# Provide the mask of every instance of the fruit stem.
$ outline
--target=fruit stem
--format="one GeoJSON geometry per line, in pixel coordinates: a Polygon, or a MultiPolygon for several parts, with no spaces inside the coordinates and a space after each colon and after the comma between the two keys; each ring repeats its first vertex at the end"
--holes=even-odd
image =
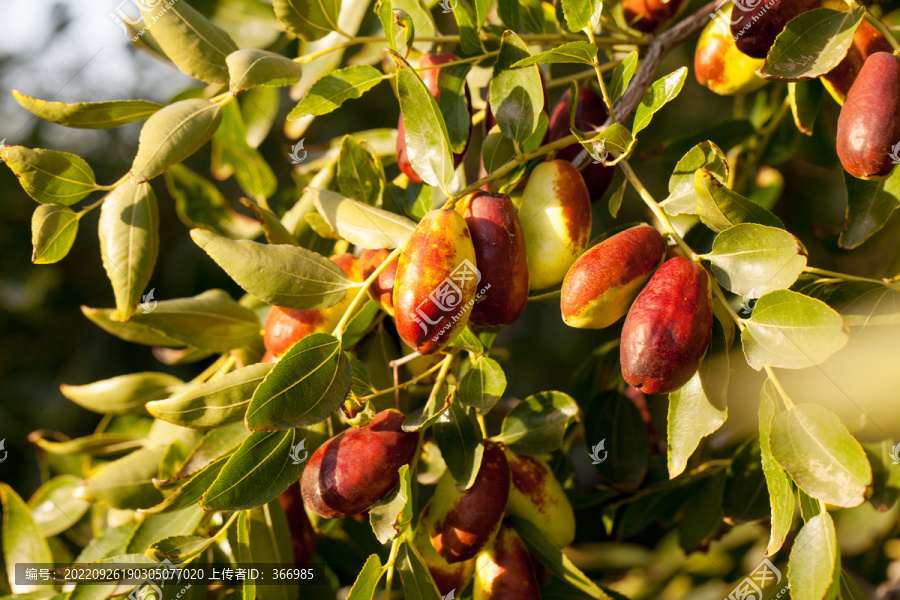
{"type": "Polygon", "coordinates": [[[620,167],[628,180],[638,192],[642,199],[654,214],[664,227],[665,231],[676,243],[679,247],[689,258],[695,262],[699,262],[700,258],[685,242],[675,228],[668,216],[659,206],[647,189],[644,186],[631,167],[627,160],[621,160],[620,167]]]}
{"type": "Polygon", "coordinates": [[[426,404],[431,401],[436,394],[437,394],[444,383],[449,372],[451,366],[455,357],[453,354],[448,354],[444,360],[440,363],[440,371],[427,401],[426,404]]]}
{"type": "Polygon", "coordinates": [[[769,378],[772,382],[781,397],[784,404],[787,410],[793,410],[795,406],[793,402],[779,381],[773,370],[770,366],[765,366],[764,368],[769,378]]]}
{"type": "MultiPolygon", "coordinates": [[[[129,178],[127,173],[114,183],[108,186],[96,185],[95,190],[110,191],[116,188],[123,183],[129,178]]],[[[93,208],[96,204],[87,209],[93,208]]]]}
{"type": "Polygon", "coordinates": [[[442,367],[443,363],[442,362],[434,365],[426,371],[402,384],[396,385],[389,388],[377,391],[371,394],[359,398],[360,401],[367,401],[373,398],[395,391],[405,389],[410,385],[430,375],[442,367]]]}
{"type": "MultiPolygon", "coordinates": [[[[602,96],[607,108],[610,124],[616,123],[616,118],[614,104],[611,99],[604,81],[602,72],[596,54],[591,58],[591,63],[596,73],[602,96]]],[[[589,27],[584,29],[591,43],[596,45],[595,38],[591,29],[589,27]]]]}
{"type": "MultiPolygon", "coordinates": [[[[562,77],[551,79],[546,83],[545,88],[550,89],[567,85],[574,79],[587,79],[593,76],[597,68],[593,70],[587,69],[579,73],[566,77],[562,77]]],[[[622,61],[617,60],[615,61],[607,62],[599,66],[599,70],[602,72],[607,72],[615,69],[622,61]]]]}
{"type": "Polygon", "coordinates": [[[900,54],[900,43],[887,26],[863,7],[865,11],[863,17],[872,25],[884,36],[893,49],[895,55],[900,54]]]}
{"type": "Polygon", "coordinates": [[[390,600],[391,591],[394,571],[394,567],[399,550],[399,546],[402,538],[398,536],[393,541],[389,557],[386,566],[387,571],[385,583],[385,589],[383,598],[386,600],[390,600]]]}
{"type": "Polygon", "coordinates": [[[332,334],[340,341],[345,329],[351,317],[362,302],[367,296],[366,292],[371,285],[377,278],[402,251],[399,247],[394,250],[391,253],[373,273],[361,284],[361,288],[342,317],[332,334]]]}
{"type": "Polygon", "coordinates": [[[190,384],[196,384],[203,383],[210,379],[218,371],[222,371],[223,373],[227,373],[235,363],[235,357],[229,354],[222,354],[218,359],[211,364],[202,372],[200,374],[190,381],[190,384]]]}
{"type": "Polygon", "coordinates": [[[857,276],[821,269],[808,266],[804,268],[804,272],[816,275],[833,278],[846,281],[855,281],[880,284],[881,285],[888,283],[888,280],[882,279],[876,279],[857,276]]]}

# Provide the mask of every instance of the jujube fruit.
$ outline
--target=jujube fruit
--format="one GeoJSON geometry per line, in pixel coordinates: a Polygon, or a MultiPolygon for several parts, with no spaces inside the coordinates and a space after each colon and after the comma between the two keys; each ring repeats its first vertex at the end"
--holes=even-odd
{"type": "Polygon", "coordinates": [[[668,24],[681,13],[688,4],[687,0],[625,0],[623,4],[623,12],[626,22],[633,28],[646,33],[654,32],[668,24]]]}
{"type": "Polygon", "coordinates": [[[527,257],[524,238],[516,209],[508,196],[476,192],[472,197],[465,213],[465,219],[472,237],[477,267],[481,274],[478,292],[484,294],[477,299],[469,320],[476,325],[486,327],[501,327],[509,325],[517,320],[525,309],[529,290],[527,257]]]}
{"type": "MultiPolygon", "coordinates": [[[[420,59],[417,70],[423,82],[435,99],[439,99],[439,92],[438,81],[440,68],[432,68],[458,59],[453,53],[444,53],[435,55],[427,54],[420,59]]],[[[398,166],[411,182],[421,184],[422,180],[415,171],[410,163],[407,153],[405,134],[405,124],[403,115],[401,113],[398,123],[398,132],[396,144],[396,157],[398,166]]],[[[458,166],[463,160],[468,147],[468,140],[466,146],[460,154],[454,154],[454,167],[458,166]]],[[[471,112],[471,104],[469,88],[466,83],[465,92],[469,105],[469,112],[471,112]]]]}
{"type": "Polygon", "coordinates": [[[666,253],[665,239],[650,225],[639,225],[614,235],[587,251],[570,268],[563,282],[560,305],[563,318],[567,325],[579,328],[604,328],[614,323],[627,313],[632,302],[656,269],[662,262],[666,253]]]}
{"type": "Polygon", "coordinates": [[[346,430],[327,441],[315,451],[304,469],[301,479],[302,498],[308,508],[324,518],[346,517],[358,514],[369,509],[397,485],[399,478],[398,469],[413,460],[418,444],[418,433],[405,432],[400,428],[406,416],[395,410],[386,410],[377,414],[367,426],[346,430]]]}
{"type": "Polygon", "coordinates": [[[397,330],[401,338],[410,346],[422,354],[434,353],[453,341],[467,323],[474,303],[479,276],[471,235],[465,220],[457,211],[439,208],[426,214],[411,235],[401,253],[395,279],[393,300],[397,330]]]}
{"type": "Polygon", "coordinates": [[[737,18],[731,20],[731,31],[738,49],[745,54],[753,58],[762,59],[766,57],[776,38],[783,30],[789,21],[803,13],[817,7],[820,0],[770,0],[769,2],[761,3],[747,11],[737,10],[737,18]]]}
{"type": "MultiPolygon", "coordinates": [[[[879,32],[877,28],[864,19],[860,23],[853,36],[852,42],[846,54],[839,64],[821,78],[822,83],[836,101],[840,104],[844,103],[851,87],[869,57],[878,52],[885,52],[890,53],[894,50],[888,40],[879,32]]],[[[840,6],[846,10],[846,5],[841,1],[840,6]]]]}
{"type": "MultiPolygon", "coordinates": [[[[321,310],[297,309],[274,306],[270,309],[265,327],[264,342],[266,353],[262,360],[265,362],[281,356],[295,343],[310,334],[317,332],[330,334],[358,293],[358,288],[350,288],[342,302],[321,310]]],[[[350,254],[346,253],[330,257],[346,274],[352,281],[363,282],[358,260],[350,254]]]]}
{"type": "Polygon", "coordinates": [[[706,270],[689,259],[677,257],[663,263],[638,296],[630,308],[622,330],[620,356],[623,377],[627,383],[649,394],[661,394],[676,390],[688,381],[697,370],[710,340],[713,321],[711,286],[706,270]]]}
{"type": "Polygon", "coordinates": [[[511,482],[510,494],[507,506],[507,514],[527,519],[536,527],[555,545],[560,548],[567,546],[575,539],[575,520],[573,508],[564,490],[547,463],[543,459],[533,456],[519,455],[507,449],[505,453],[510,470],[511,482]]]}
{"type": "Polygon", "coordinates": [[[540,590],[528,551],[520,538],[511,525],[504,523],[490,546],[480,553],[476,560],[476,571],[473,592],[475,600],[541,600],[540,590]]]}
{"type": "MultiPolygon", "coordinates": [[[[394,259],[378,276],[368,289],[369,296],[379,307],[390,315],[394,316],[393,291],[398,263],[398,259],[394,259]]],[[[365,249],[360,253],[359,262],[363,280],[368,279],[388,257],[392,251],[385,249],[365,249]]]]}
{"type": "MultiPolygon", "coordinates": [[[[575,125],[581,131],[591,131],[604,125],[608,118],[608,113],[602,97],[589,88],[579,88],[578,101],[576,108],[575,125]]],[[[590,161],[581,172],[592,201],[596,202],[605,195],[611,184],[615,174],[615,167],[609,167],[590,161]]],[[[554,108],[550,118],[548,140],[552,142],[571,135],[570,124],[570,93],[567,89],[554,108]]],[[[582,146],[577,142],[558,151],[557,158],[572,162],[582,150],[582,146]]]]}
{"type": "Polygon", "coordinates": [[[838,120],[836,150],[843,166],[853,176],[862,179],[881,179],[890,174],[896,164],[891,157],[894,146],[900,143],[900,58],[888,53],[876,53],[869,57],[849,91],[838,120]]]}
{"type": "Polygon", "coordinates": [[[559,159],[539,164],[532,172],[524,190],[519,215],[524,235],[529,272],[529,287],[534,290],[549,288],[561,282],[569,268],[587,247],[591,228],[591,203],[583,178],[570,162],[559,159]]]}
{"type": "Polygon", "coordinates": [[[428,520],[429,536],[434,549],[450,564],[473,558],[494,536],[506,509],[510,488],[510,472],[503,450],[493,442],[485,441],[482,461],[474,483],[466,490],[460,490],[449,471],[445,471],[438,483],[433,498],[428,520]]]}
{"type": "Polygon", "coordinates": [[[444,596],[454,590],[461,590],[471,581],[474,574],[475,559],[471,559],[451,564],[438,554],[430,541],[427,524],[431,503],[430,499],[422,511],[416,529],[413,543],[419,551],[441,595],[444,596]]]}
{"type": "Polygon", "coordinates": [[[728,23],[734,7],[730,5],[721,11],[725,18],[712,20],[702,31],[697,46],[694,59],[695,79],[718,95],[733,95],[739,93],[749,93],[763,86],[767,82],[756,74],[757,70],[763,66],[764,60],[749,57],[737,48],[728,23]]]}

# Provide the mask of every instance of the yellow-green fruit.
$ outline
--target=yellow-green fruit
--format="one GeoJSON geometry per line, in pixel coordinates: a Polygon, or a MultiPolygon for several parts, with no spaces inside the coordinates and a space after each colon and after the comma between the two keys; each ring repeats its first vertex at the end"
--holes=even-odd
{"type": "Polygon", "coordinates": [[[755,73],[764,63],[764,59],[751,58],[738,49],[730,29],[729,21],[733,5],[719,11],[721,18],[712,19],[704,29],[698,41],[694,62],[696,80],[718,95],[733,95],[739,93],[747,93],[757,90],[767,82],[755,73]]]}
{"type": "Polygon", "coordinates": [[[529,287],[533,290],[545,289],[560,284],[569,268],[587,247],[591,226],[591,205],[589,193],[581,174],[566,160],[555,160],[539,164],[531,173],[523,194],[519,215],[525,241],[529,272],[529,287]]]}
{"type": "Polygon", "coordinates": [[[414,538],[414,544],[419,551],[441,595],[444,596],[454,590],[462,590],[472,579],[474,574],[475,558],[450,564],[435,550],[430,541],[428,533],[427,522],[428,513],[431,505],[430,500],[422,511],[414,538]]]}
{"type": "Polygon", "coordinates": [[[493,542],[483,551],[479,553],[476,560],[475,577],[473,589],[474,600],[540,600],[541,596],[533,567],[528,553],[522,541],[511,525],[504,523],[493,542]]]}
{"type": "Polygon", "coordinates": [[[516,454],[506,448],[506,454],[511,476],[511,486],[507,509],[508,514],[526,519],[534,525],[557,547],[562,548],[570,544],[575,536],[575,520],[572,506],[561,485],[546,462],[536,457],[516,454]]]}

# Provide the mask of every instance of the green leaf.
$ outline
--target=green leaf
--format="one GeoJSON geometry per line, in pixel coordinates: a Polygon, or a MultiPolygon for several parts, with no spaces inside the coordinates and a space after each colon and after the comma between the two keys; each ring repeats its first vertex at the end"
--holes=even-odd
{"type": "Polygon", "coordinates": [[[32,259],[33,264],[51,264],[57,262],[66,256],[74,243],[78,230],[79,216],[68,207],[58,204],[41,204],[35,210],[32,217],[32,244],[33,248],[32,259]]]}
{"type": "Polygon", "coordinates": [[[480,467],[484,449],[482,432],[477,421],[459,402],[452,402],[449,410],[443,413],[433,427],[434,436],[446,465],[457,484],[457,488],[462,490],[469,489],[474,483],[480,467]]]}
{"type": "Polygon", "coordinates": [[[695,172],[694,187],[698,199],[697,206],[697,213],[703,223],[715,232],[721,232],[743,222],[757,223],[771,227],[784,228],[783,223],[774,215],[757,204],[724,186],[710,171],[704,168],[700,168],[695,172]]]}
{"type": "Polygon", "coordinates": [[[311,425],[324,421],[339,407],[349,392],[351,381],[350,367],[341,350],[340,341],[328,334],[315,333],[305,337],[290,348],[259,385],[254,394],[245,418],[249,430],[278,430],[311,425]]]}
{"type": "Polygon", "coordinates": [[[863,449],[834,414],[821,406],[810,404],[800,404],[778,414],[775,418],[769,438],[773,457],[791,476],[798,486],[811,497],[842,507],[857,506],[864,501],[866,487],[872,482],[872,471],[863,449]]]}
{"type": "Polygon", "coordinates": [[[586,28],[594,28],[593,20],[602,8],[602,4],[601,0],[561,0],[562,8],[569,30],[573,32],[579,32],[586,28]]]}
{"type": "Polygon", "coordinates": [[[245,510],[262,505],[276,498],[291,484],[297,481],[303,469],[303,463],[295,464],[291,456],[292,449],[304,439],[305,430],[292,429],[284,431],[264,432],[252,432],[228,460],[216,479],[201,499],[200,506],[205,510],[245,510]]]}
{"type": "Polygon", "coordinates": [[[257,221],[235,211],[212,182],[187,168],[182,164],[175,164],[165,172],[165,179],[168,191],[175,201],[175,209],[180,220],[187,226],[193,228],[200,227],[207,228],[227,237],[242,239],[251,239],[260,235],[260,227],[257,221]]]}
{"type": "Polygon", "coordinates": [[[368,333],[381,311],[377,304],[369,299],[350,319],[345,330],[341,341],[343,349],[347,350],[358,344],[368,333]]]}
{"type": "Polygon", "coordinates": [[[293,245],[268,245],[250,241],[234,241],[201,229],[195,229],[191,231],[192,240],[205,251],[242,288],[268,304],[290,308],[321,309],[338,304],[346,295],[348,289],[359,285],[350,280],[336,264],[317,253],[293,245]]]}
{"type": "Polygon", "coordinates": [[[468,146],[471,133],[471,116],[469,112],[470,100],[470,94],[466,82],[466,78],[471,68],[471,64],[462,64],[439,69],[437,81],[438,87],[438,105],[448,130],[448,138],[450,142],[451,151],[457,154],[463,154],[468,146]]]}
{"type": "Polygon", "coordinates": [[[280,244],[299,245],[295,237],[287,230],[277,216],[270,210],[262,207],[254,200],[247,198],[241,198],[241,203],[252,211],[263,230],[267,243],[274,245],[280,244]]]}
{"type": "Polygon", "coordinates": [[[124,457],[103,466],[86,480],[81,497],[86,500],[99,502],[110,507],[121,509],[132,509],[149,508],[162,501],[162,495],[153,485],[152,481],[157,476],[161,459],[166,450],[166,446],[161,445],[152,447],[139,449],[124,457]]]}
{"type": "Polygon", "coordinates": [[[446,190],[454,176],[455,168],[447,128],[437,102],[415,70],[401,57],[391,51],[391,56],[397,67],[397,91],[400,107],[404,120],[407,155],[413,169],[426,184],[446,190]]]}
{"type": "Polygon", "coordinates": [[[772,291],[789,288],[798,278],[807,264],[807,252],[798,239],[785,230],[751,223],[743,223],[724,231],[715,237],[710,254],[704,255],[711,263],[712,273],[723,286],[733,292],[742,296],[757,298],[772,291]]]}
{"type": "Polygon", "coordinates": [[[414,222],[403,216],[365,204],[324,189],[306,188],[312,193],[316,208],[329,225],[343,238],[361,248],[384,248],[391,249],[404,246],[416,226],[414,222]]]}
{"type": "Polygon", "coordinates": [[[617,487],[635,489],[641,484],[647,472],[650,446],[646,426],[637,407],[626,397],[617,391],[610,390],[592,398],[585,411],[585,434],[588,444],[592,446],[605,440],[604,449],[609,452],[608,459],[598,468],[603,478],[617,487]]]}
{"type": "Polygon", "coordinates": [[[26,148],[21,146],[3,146],[0,150],[0,159],[8,165],[27,194],[41,204],[57,204],[68,206],[77,203],[96,189],[95,177],[92,169],[82,158],[76,155],[52,150],[26,148]]]}
{"type": "Polygon", "coordinates": [[[405,432],[417,431],[431,427],[441,416],[445,412],[449,409],[455,396],[455,389],[446,385],[431,394],[420,414],[409,415],[404,421],[402,428],[405,432]]]}
{"type": "Polygon", "coordinates": [[[790,553],[788,572],[791,600],[823,600],[827,597],[832,597],[829,592],[836,577],[840,577],[840,559],[834,523],[829,513],[823,512],[809,520],[799,532],[790,553]]]}
{"type": "Polygon", "coordinates": [[[139,325],[144,325],[168,338],[178,340],[183,344],[216,352],[223,352],[246,345],[259,337],[262,327],[253,311],[238,304],[224,290],[209,290],[198,295],[188,298],[160,301],[152,312],[135,314],[132,321],[139,325]]]}
{"type": "Polygon", "coordinates": [[[195,530],[203,519],[204,515],[202,510],[196,505],[188,509],[176,512],[161,514],[153,514],[145,516],[134,531],[128,541],[125,549],[125,553],[144,553],[155,543],[167,537],[174,536],[187,535],[195,530]]]}
{"type": "Polygon", "coordinates": [[[476,364],[466,372],[460,383],[459,390],[459,397],[460,401],[476,410],[479,414],[484,415],[488,413],[502,396],[507,386],[507,381],[504,371],[498,362],[486,356],[478,358],[476,364]]]}
{"type": "MultiPolygon", "coordinates": [[[[620,124],[613,124],[597,134],[589,136],[575,128],[573,122],[571,130],[579,141],[584,149],[588,151],[594,160],[599,162],[608,158],[603,152],[611,151],[618,154],[623,154],[629,151],[634,139],[626,128],[620,124]]],[[[577,91],[574,96],[577,98],[577,91]]]]}
{"type": "Polygon", "coordinates": [[[538,120],[538,115],[544,107],[544,95],[539,67],[535,64],[518,68],[512,65],[531,57],[526,45],[512,30],[503,33],[499,55],[495,63],[490,84],[490,107],[500,129],[505,136],[520,144],[524,143],[535,131],[538,120]]]}
{"type": "Polygon", "coordinates": [[[849,338],[847,327],[840,315],[823,302],[789,290],[780,290],[764,295],[759,299],[741,336],[744,352],[751,367],[759,371],[765,366],[798,369],[820,364],[846,344],[849,338]]]}
{"type": "Polygon", "coordinates": [[[342,138],[337,163],[337,183],[340,190],[345,196],[373,206],[380,204],[385,184],[385,174],[378,156],[370,151],[364,142],[358,140],[352,136],[348,135],[342,138]]]}
{"type": "Polygon", "coordinates": [[[51,454],[64,456],[69,455],[86,454],[90,456],[99,456],[118,455],[144,447],[144,441],[135,439],[130,435],[118,433],[100,433],[60,442],[50,441],[42,437],[35,436],[32,442],[41,449],[51,454]]]}
{"type": "Polygon", "coordinates": [[[515,147],[513,141],[501,132],[499,126],[495,125],[490,131],[483,142],[482,149],[482,159],[486,172],[491,173],[497,170],[515,157],[515,147]]]}
{"type": "Polygon", "coordinates": [[[368,558],[357,576],[355,581],[349,592],[346,600],[373,600],[377,585],[385,571],[378,554],[372,554],[368,558]]]}
{"type": "Polygon", "coordinates": [[[410,487],[411,483],[409,469],[409,465],[404,464],[399,469],[399,483],[395,489],[371,508],[369,512],[369,519],[376,537],[380,543],[385,544],[407,529],[412,521],[413,513],[412,499],[410,487]]]}
{"type": "Polygon", "coordinates": [[[276,192],[278,183],[277,178],[259,150],[249,145],[246,140],[246,131],[238,105],[234,103],[224,105],[222,112],[222,121],[213,138],[211,171],[217,179],[224,180],[233,175],[243,192],[252,198],[261,199],[270,197],[276,192]]]}
{"type": "Polygon", "coordinates": [[[497,5],[497,13],[506,29],[514,31],[519,28],[520,17],[519,4],[518,0],[498,0],[497,5]]]}
{"type": "MultiPolygon", "coordinates": [[[[51,551],[38,526],[35,522],[27,505],[8,484],[0,482],[0,500],[3,506],[2,525],[2,548],[7,573],[14,573],[16,563],[39,563],[50,564],[54,562],[51,551]]],[[[13,578],[10,582],[13,593],[21,594],[41,590],[39,585],[17,584],[13,578]]]]}
{"type": "Polygon", "coordinates": [[[111,128],[146,119],[162,107],[154,102],[142,100],[126,100],[69,104],[60,102],[45,101],[25,95],[13,89],[11,94],[21,106],[35,115],[47,121],[69,127],[91,129],[102,129],[111,128]]]}
{"type": "Polygon", "coordinates": [[[683,503],[683,517],[678,526],[679,545],[687,553],[692,552],[715,537],[721,527],[724,516],[723,510],[724,490],[727,481],[725,472],[721,472],[699,484],[698,489],[683,503]]]}
{"type": "Polygon", "coordinates": [[[185,479],[181,485],[171,493],[161,502],[142,511],[149,514],[173,512],[196,506],[201,497],[210,487],[216,479],[231,455],[230,453],[226,453],[200,469],[185,479]]]}
{"type": "Polygon", "coordinates": [[[318,116],[330,113],[338,108],[347,100],[360,98],[364,93],[382,81],[385,77],[380,71],[368,65],[354,65],[328,73],[315,82],[307,94],[286,117],[289,122],[307,116],[318,116]]]}
{"type": "Polygon", "coordinates": [[[101,414],[144,413],[144,404],[149,401],[164,398],[184,384],[180,379],[166,373],[154,372],[138,372],[124,375],[83,385],[76,386],[63,384],[59,389],[65,397],[86,409],[101,414]]]}
{"type": "Polygon", "coordinates": [[[152,26],[153,38],[168,58],[184,73],[196,79],[209,83],[225,83],[229,81],[226,57],[239,48],[226,32],[214,25],[205,17],[186,2],[175,2],[166,6],[163,12],[156,4],[150,7],[148,3],[139,3],[139,8],[147,26],[152,26]]]}
{"type": "MultiPolygon", "coordinates": [[[[233,513],[230,517],[215,534],[209,538],[197,535],[176,535],[166,537],[152,544],[145,554],[161,562],[167,560],[179,564],[190,562],[198,557],[223,537],[240,513],[233,513]]],[[[282,522],[287,525],[286,518],[282,522]]]]}
{"type": "Polygon", "coordinates": [[[105,331],[123,340],[134,343],[154,346],[183,347],[185,343],[163,334],[147,325],[134,320],[124,323],[117,320],[117,311],[113,309],[97,309],[82,305],[81,310],[84,315],[96,325],[105,331]]]}
{"type": "Polygon", "coordinates": [[[103,201],[98,229],[102,262],[115,294],[118,318],[123,321],[130,320],[153,273],[159,250],[159,215],[156,197],[150,185],[146,183],[135,186],[126,180],[108,194],[103,201]]]}
{"type": "Polygon", "coordinates": [[[554,451],[561,447],[566,428],[570,422],[580,420],[580,410],[576,401],[566,394],[556,391],[547,391],[527,397],[513,408],[503,421],[500,436],[494,439],[507,445],[515,452],[525,454],[543,454],[554,451]]]}
{"type": "Polygon", "coordinates": [[[888,178],[878,181],[867,181],[856,178],[844,172],[844,181],[847,192],[847,208],[845,225],[840,235],[839,244],[842,248],[849,249],[856,248],[883,227],[900,203],[900,169],[894,169],[888,178]]]}
{"type": "Polygon", "coordinates": [[[867,600],[868,597],[859,586],[854,579],[847,571],[842,569],[840,575],[840,600],[867,600]]]}
{"type": "Polygon", "coordinates": [[[186,392],[166,399],[147,403],[147,410],[155,417],[181,426],[201,429],[214,427],[238,421],[242,421],[254,392],[260,383],[273,367],[272,363],[258,363],[227,373],[221,377],[197,386],[186,392]]]}
{"type": "MultiPolygon", "coordinates": [[[[277,499],[252,509],[247,520],[247,543],[241,545],[240,553],[244,564],[256,564],[265,563],[290,566],[294,565],[290,527],[284,510],[277,499]]],[[[244,589],[245,597],[251,600],[255,597],[261,600],[295,600],[299,593],[299,584],[296,580],[282,579],[276,581],[261,582],[254,586],[257,594],[248,596],[244,589]]]]}
{"type": "Polygon", "coordinates": [[[622,98],[633,76],[637,66],[638,60],[638,52],[635,50],[630,53],[618,64],[613,72],[608,88],[608,92],[611,100],[614,105],[622,98]]]}
{"type": "Polygon", "coordinates": [[[726,406],[718,406],[709,400],[704,390],[699,371],[681,388],[669,394],[667,450],[669,477],[673,479],[684,471],[688,460],[703,438],[713,433],[721,427],[727,416],[726,406]]]}
{"type": "Polygon", "coordinates": [[[815,122],[818,115],[824,93],[824,87],[817,82],[809,81],[801,81],[788,83],[788,96],[794,121],[799,131],[808,136],[812,136],[815,122]]]}
{"type": "Polygon", "coordinates": [[[759,421],[759,442],[762,467],[768,490],[771,514],[771,531],[766,554],[771,555],[779,551],[791,529],[795,505],[793,486],[789,477],[777,463],[771,449],[770,437],[777,399],[773,383],[767,379],[761,391],[758,415],[759,421]]]}
{"type": "Polygon", "coordinates": [[[274,88],[264,87],[256,87],[241,95],[239,102],[243,119],[247,132],[247,142],[256,149],[266,139],[274,124],[280,107],[280,91],[274,88]]]}
{"type": "Polygon", "coordinates": [[[854,34],[863,18],[866,9],[858,6],[848,12],[842,12],[826,8],[821,8],[808,11],[790,21],[776,39],[759,74],[765,77],[791,80],[812,79],[827,73],[837,66],[845,56],[853,40],[854,34]]]}
{"type": "Polygon", "coordinates": [[[663,106],[673,100],[681,92],[687,73],[687,67],[682,67],[674,72],[654,82],[636,109],[632,132],[634,136],[649,125],[654,114],[660,110],[663,106]]]}
{"type": "Polygon", "coordinates": [[[405,539],[399,546],[395,564],[399,571],[403,586],[404,596],[407,600],[443,600],[423,559],[413,544],[405,539]]]}
{"type": "Polygon", "coordinates": [[[274,87],[287,86],[297,83],[302,75],[302,68],[300,64],[280,54],[257,49],[242,49],[231,53],[225,58],[229,73],[229,88],[232,93],[239,93],[261,85],[274,87]]]}
{"type": "Polygon", "coordinates": [[[608,208],[611,215],[614,219],[617,218],[618,211],[620,210],[626,188],[628,184],[624,181],[620,187],[610,195],[608,203],[608,208]]]}
{"type": "Polygon", "coordinates": [[[44,537],[52,537],[67,530],[78,522],[84,515],[90,507],[89,503],[76,498],[74,492],[83,480],[73,475],[60,475],[49,480],[45,483],[33,494],[28,503],[34,522],[44,537]]]}
{"type": "Polygon", "coordinates": [[[672,215],[697,213],[698,195],[695,189],[695,173],[700,169],[706,169],[719,183],[724,183],[728,179],[729,167],[724,154],[720,148],[710,141],[705,141],[695,146],[680,159],[676,165],[668,184],[669,195],[661,204],[667,213],[672,215]]]}
{"type": "Polygon", "coordinates": [[[222,106],[200,98],[193,98],[180,101],[165,107],[150,117],[144,125],[141,131],[138,150],[130,172],[132,182],[136,184],[143,183],[163,173],[166,169],[192,155],[212,137],[222,120],[222,106]]]}
{"type": "Polygon", "coordinates": [[[529,57],[518,61],[511,67],[516,68],[541,63],[548,64],[561,63],[592,64],[592,60],[597,56],[597,46],[587,41],[577,41],[563,44],[555,48],[529,57]]]}
{"type": "Polygon", "coordinates": [[[611,596],[598,586],[573,564],[565,554],[547,539],[544,533],[529,521],[518,517],[511,517],[512,524],[531,553],[537,558],[558,578],[591,597],[600,600],[613,600],[611,596]]]}
{"type": "Polygon", "coordinates": [[[273,4],[277,18],[281,21],[289,32],[307,41],[312,41],[320,39],[334,31],[339,31],[338,19],[341,9],[341,0],[274,0],[273,4]]]}

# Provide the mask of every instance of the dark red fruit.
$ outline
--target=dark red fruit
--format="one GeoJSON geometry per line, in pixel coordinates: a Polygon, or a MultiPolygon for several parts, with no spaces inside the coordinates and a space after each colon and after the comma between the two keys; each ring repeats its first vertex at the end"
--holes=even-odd
{"type": "Polygon", "coordinates": [[[278,497],[285,511],[291,535],[295,566],[304,566],[310,561],[316,545],[316,535],[304,507],[299,483],[294,483],[278,497]]]}
{"type": "Polygon", "coordinates": [[[769,50],[775,42],[775,38],[779,35],[790,20],[809,10],[818,7],[820,0],[771,0],[767,2],[761,2],[756,6],[746,11],[737,6],[732,12],[731,31],[738,49],[745,54],[754,58],[766,58],[769,50]]]}
{"type": "Polygon", "coordinates": [[[342,432],[319,447],[310,459],[302,474],[301,487],[303,500],[308,508],[324,518],[346,517],[364,512],[386,495],[399,481],[398,469],[413,459],[418,443],[418,434],[403,432],[401,426],[406,416],[395,410],[386,410],[377,414],[367,426],[342,432]]]}
{"type": "MultiPolygon", "coordinates": [[[[608,117],[608,112],[602,97],[589,88],[579,88],[578,101],[576,111],[575,126],[582,131],[590,131],[605,124],[608,117]]],[[[607,192],[615,174],[615,168],[596,164],[590,161],[581,172],[593,203],[600,200],[607,192]]],[[[549,121],[549,142],[556,141],[571,134],[569,123],[570,111],[570,95],[568,89],[562,96],[554,108],[549,121]]],[[[582,149],[580,144],[576,143],[561,149],[557,154],[557,158],[572,162],[582,149]]]]}
{"type": "Polygon", "coordinates": [[[519,536],[511,525],[504,523],[492,544],[478,555],[475,568],[476,572],[473,592],[474,600],[540,600],[541,596],[537,578],[528,552],[519,536]]]}
{"type": "Polygon", "coordinates": [[[878,52],[868,58],[847,96],[838,120],[836,150],[843,166],[852,176],[863,179],[881,179],[890,174],[896,164],[893,158],[900,143],[900,58],[888,53],[878,52]]]}
{"type": "Polygon", "coordinates": [[[509,325],[520,317],[526,306],[529,288],[527,256],[522,230],[516,209],[508,196],[478,192],[473,195],[465,214],[465,219],[470,231],[475,251],[477,267],[481,273],[481,280],[475,305],[469,319],[473,324],[484,327],[501,327],[509,325]]]}
{"type": "Polygon", "coordinates": [[[688,381],[697,370],[710,340],[713,321],[711,288],[708,274],[703,268],[689,259],[677,257],[667,261],[659,268],[633,303],[626,318],[621,335],[621,364],[623,377],[627,383],[649,394],[661,394],[676,390],[688,381]]]}
{"type": "Polygon", "coordinates": [[[623,6],[625,20],[633,28],[646,33],[653,32],[663,27],[673,20],[687,5],[687,0],[625,0],[623,6]]]}

